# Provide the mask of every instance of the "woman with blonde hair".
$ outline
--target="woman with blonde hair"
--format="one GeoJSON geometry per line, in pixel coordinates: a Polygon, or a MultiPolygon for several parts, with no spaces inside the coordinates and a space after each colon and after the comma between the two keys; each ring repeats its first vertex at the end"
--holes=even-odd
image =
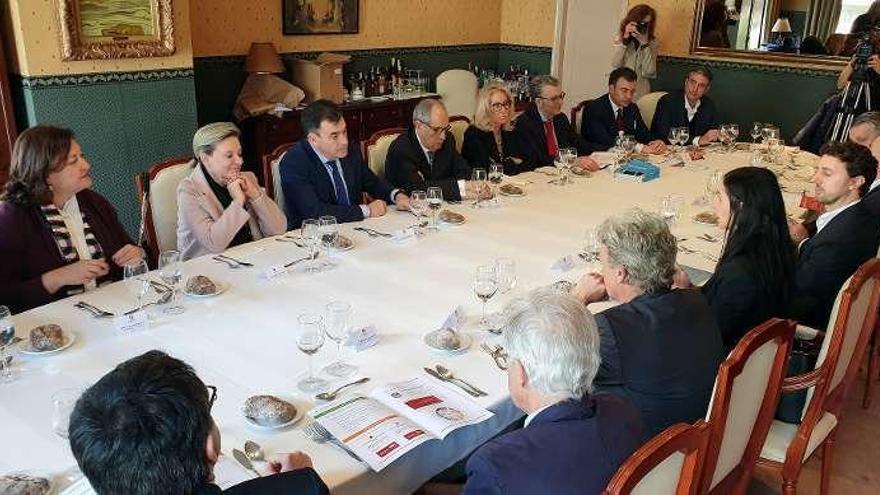
{"type": "Polygon", "coordinates": [[[483,87],[478,96],[477,106],[473,123],[465,131],[461,154],[473,168],[487,168],[492,161],[503,165],[504,173],[510,175],[535,168],[523,160],[518,141],[513,131],[513,123],[514,106],[511,94],[503,84],[493,83],[483,87]]]}
{"type": "Polygon", "coordinates": [[[192,173],[178,185],[178,221],[177,238],[178,248],[184,260],[210,253],[219,253],[230,247],[286,232],[287,222],[285,215],[273,200],[269,198],[258,184],[254,173],[241,171],[243,160],[238,128],[230,122],[216,122],[200,128],[193,137],[193,148],[192,173]]]}

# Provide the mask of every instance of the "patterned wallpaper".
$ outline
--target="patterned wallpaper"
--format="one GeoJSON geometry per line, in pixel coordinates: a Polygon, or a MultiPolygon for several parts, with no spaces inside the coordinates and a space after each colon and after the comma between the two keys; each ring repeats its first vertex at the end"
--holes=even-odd
{"type": "Polygon", "coordinates": [[[11,71],[28,76],[34,76],[135,71],[153,69],[184,68],[192,68],[192,53],[190,29],[190,0],[173,0],[175,28],[176,52],[173,56],[135,59],[73,61],[62,61],[60,54],[60,34],[56,0],[6,0],[2,2],[5,35],[13,34],[15,50],[12,50],[13,40],[6,40],[14,59],[11,71]]]}
{"type": "Polygon", "coordinates": [[[369,48],[431,46],[494,43],[499,42],[501,4],[503,0],[360,0],[360,33],[344,35],[282,36],[281,0],[190,0],[191,6],[193,52],[195,57],[199,57],[246,54],[252,41],[272,41],[280,53],[322,50],[353,50],[369,48]]]}
{"type": "Polygon", "coordinates": [[[555,0],[503,0],[501,9],[500,36],[501,43],[534,46],[552,47],[554,42],[556,4],[555,0]]]}

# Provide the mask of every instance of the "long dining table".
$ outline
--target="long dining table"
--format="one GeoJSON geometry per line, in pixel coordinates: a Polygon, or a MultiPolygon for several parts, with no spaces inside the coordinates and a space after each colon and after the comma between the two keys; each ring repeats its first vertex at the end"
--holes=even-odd
{"type": "MultiPolygon", "coordinates": [[[[183,297],[186,312],[168,316],[157,305],[149,329],[131,333],[116,332],[112,319],[97,319],[73,306],[81,300],[116,313],[131,309],[136,302],[122,281],[13,316],[18,335],[27,339],[29,328],[53,322],[76,335],[75,344],[62,352],[45,356],[15,355],[15,382],[0,384],[0,473],[23,471],[49,477],[69,476],[76,464],[66,440],[52,432],[53,393],[64,388],[86,388],[121,362],[152,349],[160,349],[191,364],[204,382],[217,387],[218,397],[212,412],[221,432],[224,454],[250,439],[262,445],[267,454],[303,450],[312,457],[315,468],[335,494],[408,494],[524,416],[511,402],[503,373],[478,343],[495,337],[477,327],[481,306],[472,289],[475,268],[502,256],[516,261],[516,288],[489,300],[489,312],[499,311],[509,299],[560,280],[575,281],[594,266],[580,259],[585,232],[609,216],[635,206],[655,213],[663,196],[680,194],[684,208],[671,228],[680,242],[679,263],[712,272],[723,243],[700,238],[722,238],[719,228],[692,221],[695,214],[712,209],[706,185],[712,173],[750,165],[750,152],[723,153],[712,149],[705,158],[679,168],[661,165],[661,178],[644,183],[615,179],[609,168],[559,187],[547,173],[529,172],[507,179],[525,187],[525,197],[500,197],[495,207],[474,208],[467,203],[443,206],[466,216],[464,225],[444,225],[424,236],[395,239],[373,237],[352,228],[362,226],[389,233],[413,224],[412,214],[391,209],[385,216],[340,226],[340,233],[354,240],[354,249],[330,254],[334,267],[314,274],[298,269],[270,278],[265,275],[267,268],[303,256],[306,251],[295,244],[268,238],[230,249],[227,255],[253,263],[254,267],[234,269],[207,256],[184,262],[184,279],[200,273],[229,286],[222,294],[208,298],[183,297]],[[331,299],[352,303],[354,327],[374,325],[380,338],[376,346],[358,352],[348,348],[346,359],[372,380],[349,393],[366,393],[378,384],[421,376],[423,367],[441,363],[488,393],[476,401],[495,414],[488,421],[458,429],[443,440],[429,440],[376,474],[330,443],[315,443],[301,430],[305,420],[281,431],[259,431],[248,425],[240,410],[247,397],[260,393],[297,397],[307,405],[311,400],[295,386],[309,364],[296,345],[297,315],[306,312],[321,312],[331,299]],[[475,338],[468,351],[452,354],[435,352],[423,343],[424,334],[440,327],[449,314],[460,305],[468,319],[463,329],[475,338]],[[573,266],[558,262],[566,256],[573,266]]],[[[790,213],[797,213],[801,191],[806,189],[815,157],[802,152],[797,158],[801,168],[785,172],[783,195],[790,213]]],[[[336,347],[329,340],[315,357],[317,368],[336,358],[336,347]]],[[[608,306],[604,303],[590,306],[594,312],[608,306]]]]}

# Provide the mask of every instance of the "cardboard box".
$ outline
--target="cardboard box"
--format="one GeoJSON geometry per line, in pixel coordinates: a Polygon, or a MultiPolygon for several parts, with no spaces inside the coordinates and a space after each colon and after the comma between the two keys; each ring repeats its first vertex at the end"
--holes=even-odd
{"type": "Polygon", "coordinates": [[[304,90],[306,97],[306,102],[312,102],[318,99],[326,99],[339,104],[343,102],[343,74],[342,65],[350,61],[351,56],[331,53],[322,53],[314,61],[308,60],[294,60],[292,66],[291,79],[293,83],[304,90]]]}

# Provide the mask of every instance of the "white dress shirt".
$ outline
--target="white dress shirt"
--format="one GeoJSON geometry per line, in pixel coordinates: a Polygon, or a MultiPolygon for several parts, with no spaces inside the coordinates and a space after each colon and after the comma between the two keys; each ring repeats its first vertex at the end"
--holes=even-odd
{"type": "Polygon", "coordinates": [[[834,219],[834,218],[847,209],[860,202],[860,200],[857,200],[844,206],[831,211],[827,211],[823,213],[817,218],[816,222],[817,234],[834,219]]]}
{"type": "Polygon", "coordinates": [[[551,403],[543,406],[535,410],[528,414],[524,422],[524,428],[528,426],[533,419],[542,412],[552,406],[558,403],[551,403]]]}
{"type": "MultiPolygon", "coordinates": [[[[689,102],[687,96],[685,95],[684,100],[688,121],[691,122],[695,116],[698,110],[701,105],[701,100],[697,100],[696,104],[692,107],[689,102]]],[[[692,140],[692,145],[698,146],[701,136],[694,136],[692,140]]]]}
{"type": "MultiPolygon", "coordinates": [[[[433,159],[430,153],[433,153],[425,147],[422,143],[417,131],[413,133],[417,136],[416,137],[418,142],[428,162],[430,167],[433,167],[433,159]]],[[[458,180],[457,182],[461,198],[464,199],[466,194],[465,180],[458,180]]],[[[435,158],[436,156],[436,152],[433,152],[435,158]]],[[[421,178],[424,180],[424,177],[421,178]]]]}
{"type": "MultiPolygon", "coordinates": [[[[315,153],[325,168],[335,191],[336,184],[329,164],[327,163],[331,160],[321,154],[318,150],[313,147],[315,153]]],[[[340,177],[342,179],[343,185],[345,190],[350,193],[348,186],[345,180],[341,162],[339,159],[335,159],[334,162],[340,177]]],[[[368,205],[359,205],[365,219],[370,217],[370,210],[368,205]]],[[[401,190],[397,189],[392,190],[389,200],[391,204],[394,204],[395,195],[401,190]]]]}
{"type": "Polygon", "coordinates": [[[879,177],[873,181],[869,188],[869,192],[872,191],[879,186],[880,186],[880,177],[879,177]]]}
{"type": "MultiPolygon", "coordinates": [[[[67,201],[59,212],[70,235],[72,244],[77,253],[80,260],[91,260],[91,254],[85,238],[84,220],[75,195],[67,201]]],[[[93,290],[97,285],[96,280],[93,279],[84,284],[85,290],[93,290]]]]}

